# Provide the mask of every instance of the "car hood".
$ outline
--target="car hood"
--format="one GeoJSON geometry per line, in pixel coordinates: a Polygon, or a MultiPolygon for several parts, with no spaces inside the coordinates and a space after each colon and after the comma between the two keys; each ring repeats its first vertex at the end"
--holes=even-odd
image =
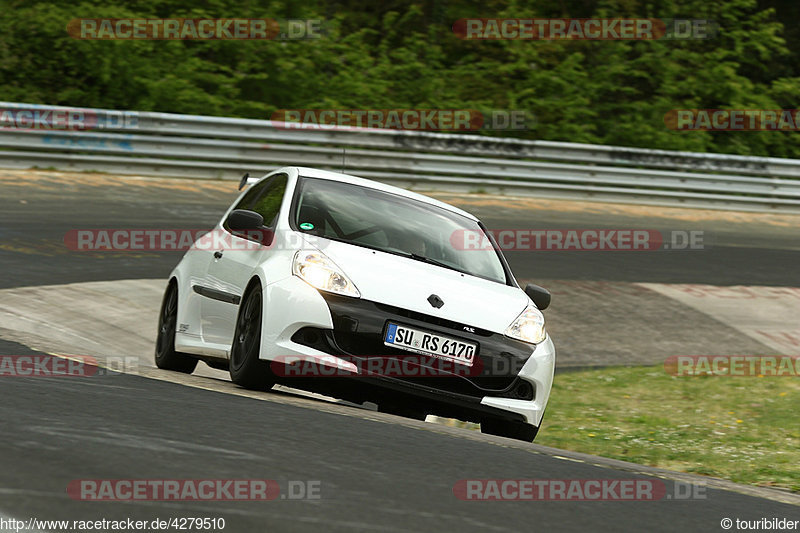
{"type": "Polygon", "coordinates": [[[521,289],[397,255],[325,239],[316,242],[317,247],[342,269],[360,291],[362,299],[368,300],[438,317],[501,334],[519,315],[531,301],[521,289]],[[444,301],[444,305],[438,309],[429,304],[428,299],[433,293],[444,301]]]}

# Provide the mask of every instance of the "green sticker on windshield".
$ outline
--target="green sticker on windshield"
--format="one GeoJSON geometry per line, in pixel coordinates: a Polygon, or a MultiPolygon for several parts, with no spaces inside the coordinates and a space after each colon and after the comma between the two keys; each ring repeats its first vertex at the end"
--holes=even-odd
{"type": "Polygon", "coordinates": [[[304,230],[310,230],[314,229],[314,225],[312,223],[304,222],[299,225],[300,228],[304,230]]]}

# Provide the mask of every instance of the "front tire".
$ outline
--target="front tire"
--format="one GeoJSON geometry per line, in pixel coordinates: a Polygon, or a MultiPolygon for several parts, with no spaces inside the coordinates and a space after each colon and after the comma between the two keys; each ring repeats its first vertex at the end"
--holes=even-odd
{"type": "Polygon", "coordinates": [[[175,339],[177,319],[178,292],[177,283],[173,281],[168,286],[163,299],[159,316],[158,333],[156,342],[155,359],[156,366],[160,369],[170,370],[190,374],[195,370],[198,360],[186,354],[175,351],[175,339]]]}
{"type": "Polygon", "coordinates": [[[229,365],[229,370],[232,381],[239,386],[253,390],[268,390],[276,383],[268,363],[260,359],[261,332],[263,305],[262,289],[259,283],[252,283],[248,288],[242,300],[235,329],[229,365]]]}
{"type": "Polygon", "coordinates": [[[480,425],[482,433],[505,437],[528,442],[533,442],[538,432],[539,427],[520,422],[515,422],[497,419],[483,419],[480,425]]]}

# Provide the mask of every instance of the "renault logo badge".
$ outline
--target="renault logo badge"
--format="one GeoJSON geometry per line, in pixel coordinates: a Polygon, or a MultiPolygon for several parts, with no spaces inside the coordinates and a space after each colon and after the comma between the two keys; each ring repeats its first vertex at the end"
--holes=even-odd
{"type": "Polygon", "coordinates": [[[438,296],[434,294],[431,294],[427,299],[431,306],[435,308],[440,308],[444,305],[444,301],[438,296]]]}

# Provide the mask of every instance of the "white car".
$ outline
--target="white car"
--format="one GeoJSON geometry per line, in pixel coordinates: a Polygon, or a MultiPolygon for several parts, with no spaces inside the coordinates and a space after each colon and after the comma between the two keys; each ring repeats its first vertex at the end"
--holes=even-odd
{"type": "Polygon", "coordinates": [[[380,411],[421,419],[430,414],[480,423],[482,432],[530,441],[536,437],[550,395],[556,355],[541,312],[550,302],[550,293],[534,284],[520,289],[494,239],[475,216],[440,201],[396,187],[348,175],[301,167],[284,167],[257,180],[244,178],[242,185],[248,185],[211,233],[194,243],[171,274],[161,308],[155,360],[158,368],[191,373],[200,359],[215,368],[228,369],[233,382],[246,388],[266,390],[279,383],[352,401],[376,403],[380,411]],[[479,237],[484,246],[461,246],[462,236],[479,237]]]}

